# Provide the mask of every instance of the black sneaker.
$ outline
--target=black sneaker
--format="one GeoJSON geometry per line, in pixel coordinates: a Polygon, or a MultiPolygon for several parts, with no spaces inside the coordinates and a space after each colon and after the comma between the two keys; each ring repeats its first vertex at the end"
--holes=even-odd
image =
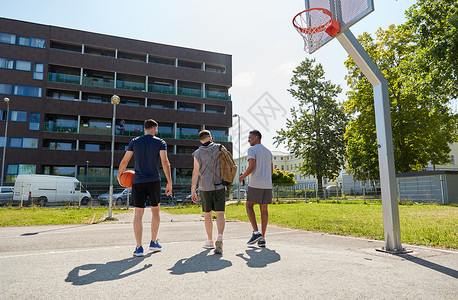
{"type": "Polygon", "coordinates": [[[266,247],[266,242],[264,238],[260,239],[258,242],[258,246],[261,247],[266,247]]]}
{"type": "Polygon", "coordinates": [[[252,245],[259,241],[259,240],[263,238],[262,234],[260,233],[256,233],[256,235],[253,231],[253,234],[249,241],[247,243],[248,245],[252,245]]]}

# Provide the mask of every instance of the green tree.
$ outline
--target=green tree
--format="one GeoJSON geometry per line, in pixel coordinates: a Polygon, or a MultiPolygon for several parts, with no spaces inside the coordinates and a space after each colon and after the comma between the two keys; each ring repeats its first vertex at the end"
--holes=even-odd
{"type": "Polygon", "coordinates": [[[323,177],[333,179],[337,177],[343,163],[345,150],[344,145],[344,135],[347,119],[342,106],[337,103],[336,99],[341,90],[340,86],[336,85],[325,79],[322,64],[316,64],[314,59],[306,59],[295,69],[290,84],[292,88],[288,90],[294,98],[299,101],[299,106],[291,108],[291,117],[286,120],[286,129],[277,130],[277,135],[274,139],[276,144],[286,144],[288,150],[294,152],[297,157],[304,159],[298,169],[301,173],[313,175],[317,178],[318,196],[323,198],[323,187],[322,183],[323,177]]]}
{"type": "MultiPolygon", "coordinates": [[[[430,162],[434,164],[445,163],[449,161],[450,144],[456,139],[456,117],[442,99],[434,94],[424,94],[426,90],[413,90],[410,85],[412,78],[411,61],[416,52],[415,38],[412,32],[392,25],[386,31],[381,29],[377,30],[374,40],[367,32],[358,37],[359,41],[384,74],[388,81],[390,101],[394,151],[396,171],[400,173],[415,170],[421,170],[430,162]]],[[[346,146],[347,169],[357,180],[375,180],[379,178],[374,105],[372,86],[350,57],[345,63],[348,70],[347,82],[351,89],[347,94],[349,99],[344,103],[347,113],[352,117],[345,134],[346,146]]]]}
{"type": "Polygon", "coordinates": [[[401,26],[403,30],[410,32],[414,38],[415,47],[415,51],[411,58],[410,67],[412,76],[409,85],[413,90],[426,90],[423,94],[429,95],[433,94],[436,97],[440,97],[445,101],[449,101],[451,97],[458,97],[458,2],[455,0],[419,0],[406,12],[407,22],[401,26]]]}
{"type": "Polygon", "coordinates": [[[279,187],[289,186],[293,186],[297,183],[296,182],[294,178],[294,172],[282,171],[278,169],[275,169],[272,175],[272,183],[275,188],[276,188],[277,196],[277,202],[278,200],[279,187]]]}

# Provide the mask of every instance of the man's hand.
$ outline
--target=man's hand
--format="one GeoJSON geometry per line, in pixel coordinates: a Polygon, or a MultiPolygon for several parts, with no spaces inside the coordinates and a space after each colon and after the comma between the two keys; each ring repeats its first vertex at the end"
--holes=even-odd
{"type": "Polygon", "coordinates": [[[117,178],[118,182],[122,187],[123,185],[121,183],[121,174],[118,173],[117,178]]]}
{"type": "Polygon", "coordinates": [[[168,182],[166,186],[166,190],[165,191],[167,196],[170,196],[172,193],[172,183],[170,182],[168,182]]]}
{"type": "Polygon", "coordinates": [[[241,184],[244,179],[243,175],[242,174],[239,178],[239,184],[240,182],[241,184]]]}
{"type": "Polygon", "coordinates": [[[192,192],[191,197],[192,201],[196,204],[198,203],[198,197],[196,193],[197,192],[192,192]]]}

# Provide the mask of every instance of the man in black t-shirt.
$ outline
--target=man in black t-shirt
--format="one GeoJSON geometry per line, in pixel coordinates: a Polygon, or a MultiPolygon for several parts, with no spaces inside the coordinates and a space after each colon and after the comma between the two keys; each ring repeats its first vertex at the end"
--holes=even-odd
{"type": "Polygon", "coordinates": [[[147,198],[149,197],[151,204],[152,215],[151,228],[151,240],[149,249],[155,252],[161,251],[162,247],[158,242],[157,236],[160,220],[159,210],[161,191],[161,182],[159,170],[159,164],[161,164],[167,180],[166,191],[168,197],[172,192],[172,181],[170,164],[167,155],[167,145],[165,141],[155,136],[158,130],[158,123],[152,119],[144,120],[144,135],[133,139],[129,144],[126,152],[119,166],[117,178],[119,183],[122,174],[125,170],[133,155],[135,158],[135,173],[132,186],[132,195],[135,211],[133,227],[137,245],[133,255],[136,256],[143,256],[142,237],[143,228],[142,221],[147,198]]]}

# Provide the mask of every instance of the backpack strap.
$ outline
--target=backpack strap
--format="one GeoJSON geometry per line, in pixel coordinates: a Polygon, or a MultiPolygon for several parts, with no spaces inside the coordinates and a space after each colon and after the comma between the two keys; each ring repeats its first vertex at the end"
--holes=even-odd
{"type": "Polygon", "coordinates": [[[218,145],[219,149],[219,151],[216,157],[214,164],[214,183],[215,187],[216,185],[220,185],[222,183],[217,184],[216,181],[216,169],[217,161],[221,154],[222,144],[215,144],[218,145]]]}

